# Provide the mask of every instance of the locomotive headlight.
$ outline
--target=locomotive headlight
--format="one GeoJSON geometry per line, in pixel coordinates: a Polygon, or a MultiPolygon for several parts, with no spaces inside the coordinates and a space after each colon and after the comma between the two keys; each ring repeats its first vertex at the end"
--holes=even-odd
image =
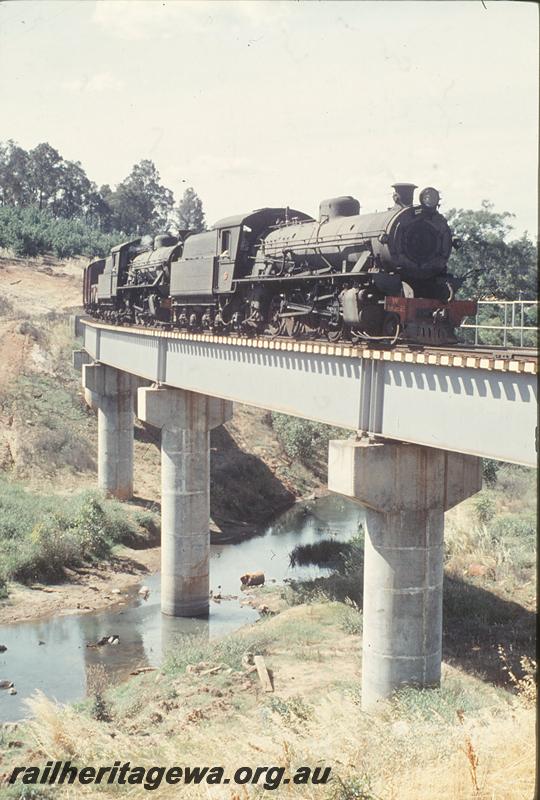
{"type": "Polygon", "coordinates": [[[440,201],[440,197],[439,193],[435,188],[431,187],[425,187],[420,193],[419,198],[421,205],[425,208],[432,210],[436,209],[440,201]]]}

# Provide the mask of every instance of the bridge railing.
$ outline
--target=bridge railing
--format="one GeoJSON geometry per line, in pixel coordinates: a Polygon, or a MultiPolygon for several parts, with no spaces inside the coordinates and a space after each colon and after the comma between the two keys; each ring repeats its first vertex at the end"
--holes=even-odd
{"type": "Polygon", "coordinates": [[[517,300],[515,301],[479,301],[476,317],[467,317],[460,327],[464,332],[464,341],[469,344],[494,346],[499,347],[538,347],[538,301],[517,300]]]}

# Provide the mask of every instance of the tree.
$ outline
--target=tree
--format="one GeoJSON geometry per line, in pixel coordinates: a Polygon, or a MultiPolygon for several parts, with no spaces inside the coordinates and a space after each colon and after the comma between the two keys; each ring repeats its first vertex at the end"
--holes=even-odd
{"type": "Polygon", "coordinates": [[[507,240],[513,229],[510,221],[514,215],[507,212],[495,212],[493,204],[484,199],[480,210],[451,209],[446,215],[453,232],[462,242],[461,247],[452,254],[449,264],[449,271],[464,280],[460,293],[461,297],[484,299],[492,298],[513,300],[521,298],[526,299],[535,299],[537,283],[537,248],[525,233],[520,239],[507,240]]]}
{"type": "Polygon", "coordinates": [[[31,202],[32,196],[29,181],[29,157],[27,152],[12,140],[8,140],[6,144],[0,143],[0,201],[1,205],[26,206],[31,202]]]}
{"type": "Polygon", "coordinates": [[[85,217],[88,224],[96,227],[105,232],[110,232],[114,226],[114,213],[111,205],[113,193],[109,185],[104,185],[99,188],[92,182],[88,200],[88,204],[85,217]]]}
{"type": "Polygon", "coordinates": [[[189,230],[199,232],[206,230],[205,215],[203,209],[202,202],[192,187],[188,187],[185,192],[176,209],[177,223],[179,230],[189,230]]]}
{"type": "Polygon", "coordinates": [[[29,171],[30,185],[34,197],[38,204],[40,211],[54,201],[58,190],[63,159],[55,149],[47,143],[41,143],[29,152],[29,171]]]}
{"type": "Polygon", "coordinates": [[[115,218],[115,226],[130,233],[137,233],[142,234],[155,233],[166,228],[174,203],[172,191],[161,184],[159,173],[151,160],[146,159],[135,165],[127,178],[119,184],[116,190],[110,197],[110,202],[115,218]]]}
{"type": "Polygon", "coordinates": [[[58,176],[58,187],[55,198],[52,204],[53,215],[70,219],[83,217],[87,212],[92,192],[96,188],[89,180],[80,162],[65,161],[61,160],[58,176]]]}

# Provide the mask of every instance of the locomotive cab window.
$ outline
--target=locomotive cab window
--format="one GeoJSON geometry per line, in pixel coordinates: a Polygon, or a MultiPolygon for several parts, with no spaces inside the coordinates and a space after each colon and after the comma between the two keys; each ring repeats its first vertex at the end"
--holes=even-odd
{"type": "Polygon", "coordinates": [[[230,255],[231,234],[231,230],[226,230],[221,232],[221,237],[220,256],[230,255]]]}

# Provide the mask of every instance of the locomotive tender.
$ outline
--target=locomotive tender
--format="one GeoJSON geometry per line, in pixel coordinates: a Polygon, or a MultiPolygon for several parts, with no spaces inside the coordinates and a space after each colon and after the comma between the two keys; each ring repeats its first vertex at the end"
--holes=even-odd
{"type": "Polygon", "coordinates": [[[438,210],[440,196],[432,186],[420,191],[418,204],[413,203],[415,184],[394,183],[393,206],[384,212],[361,214],[359,202],[349,195],[322,201],[317,221],[303,212],[286,208],[266,208],[220,220],[210,230],[199,233],[183,230],[178,236],[164,235],[138,238],[112,248],[109,258],[93,261],[84,272],[84,307],[91,316],[116,324],[156,326],[196,331],[319,338],[388,343],[399,341],[437,345],[456,342],[455,329],[465,317],[476,313],[476,302],[453,300],[460,281],[446,271],[452,247],[458,247],[445,218],[438,210]]]}

